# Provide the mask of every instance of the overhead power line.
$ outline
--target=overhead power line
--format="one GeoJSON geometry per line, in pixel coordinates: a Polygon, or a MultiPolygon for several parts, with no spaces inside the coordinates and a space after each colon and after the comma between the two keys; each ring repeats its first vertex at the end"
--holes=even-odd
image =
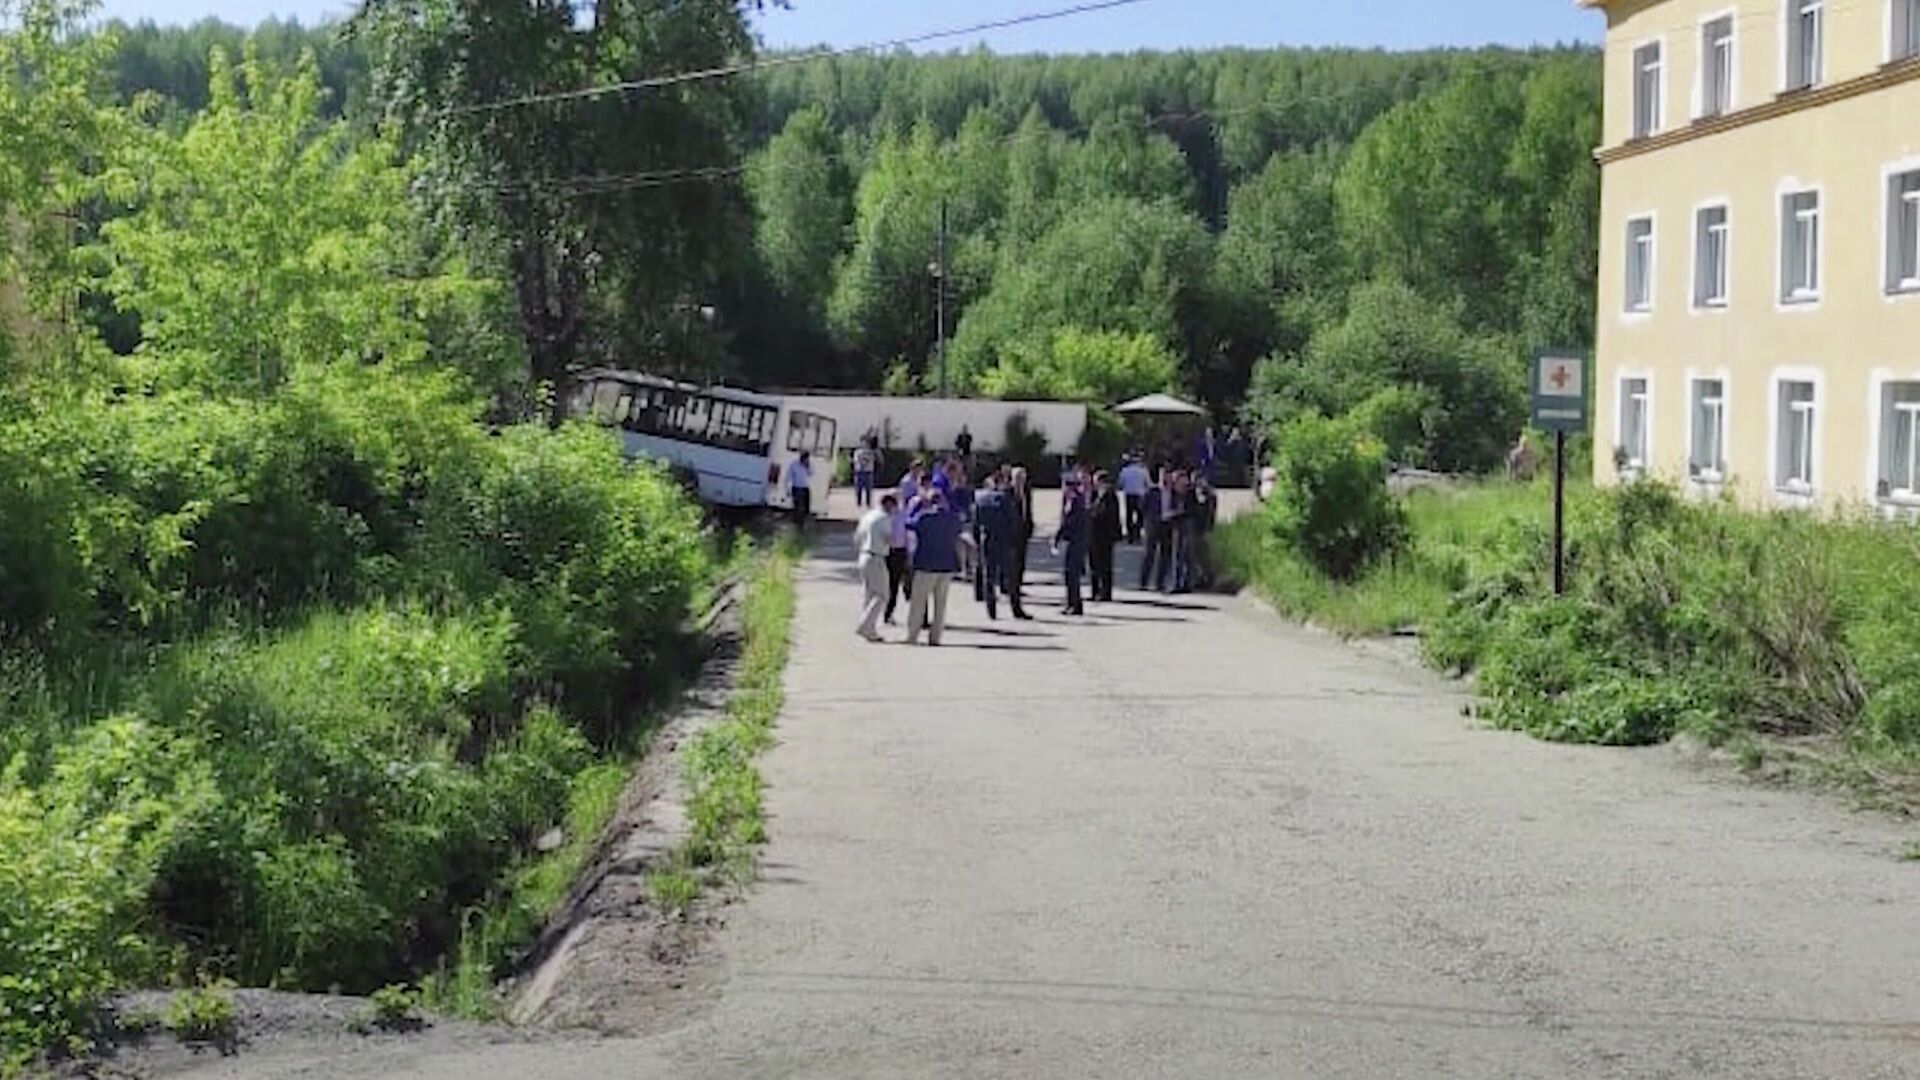
{"type": "MultiPolygon", "coordinates": [[[[622,174],[594,174],[514,182],[508,181],[479,185],[496,190],[503,198],[525,198],[541,193],[570,198],[729,179],[745,174],[750,167],[745,164],[689,167],[622,174]]],[[[1154,131],[1166,121],[1192,122],[1203,121],[1217,122],[1244,115],[1282,111],[1293,107],[1341,102],[1364,96],[1361,88],[1228,108],[1179,110],[1146,116],[1141,130],[1154,131]]],[[[991,145],[1010,146],[1030,137],[1070,139],[1090,134],[1095,124],[1084,122],[1068,129],[1049,126],[1038,132],[1019,130],[1004,133],[989,141],[991,145]]],[[[858,157],[843,151],[828,151],[819,156],[823,159],[851,165],[858,157]]]]}
{"type": "Polygon", "coordinates": [[[1020,15],[869,44],[746,60],[722,66],[559,92],[533,94],[447,109],[443,115],[485,113],[538,104],[592,99],[608,95],[689,84],[862,53],[886,51],[1143,4],[1153,0],[1092,0],[1063,8],[1020,15]]]}

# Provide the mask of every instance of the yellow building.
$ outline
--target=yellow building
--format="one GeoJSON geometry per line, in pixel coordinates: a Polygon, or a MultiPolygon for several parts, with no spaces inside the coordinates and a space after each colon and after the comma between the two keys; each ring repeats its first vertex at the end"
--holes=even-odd
{"type": "Polygon", "coordinates": [[[1666,478],[1704,495],[1728,490],[1750,505],[1798,506],[1869,502],[1891,509],[1920,505],[1920,0],[1580,0],[1608,20],[1595,405],[1596,479],[1603,483],[1639,473],[1666,478]]]}

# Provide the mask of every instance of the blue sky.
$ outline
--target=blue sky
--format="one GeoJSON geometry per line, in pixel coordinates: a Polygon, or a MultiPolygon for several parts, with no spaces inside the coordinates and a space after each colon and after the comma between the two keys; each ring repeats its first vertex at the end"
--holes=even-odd
{"type": "MultiPolygon", "coordinates": [[[[1140,5],[984,35],[979,39],[999,51],[1100,51],[1229,45],[1355,45],[1393,48],[1597,41],[1603,28],[1598,14],[1576,9],[1573,0],[1469,0],[1463,4],[1424,0],[1148,0],[1140,5]]],[[[863,44],[1066,6],[1070,0],[971,0],[963,5],[904,0],[793,0],[792,10],[771,12],[761,19],[761,31],[770,46],[863,44]]],[[[103,11],[113,17],[180,23],[210,16],[249,25],[270,16],[297,17],[306,23],[353,10],[353,0],[106,0],[103,11]]],[[[958,38],[939,47],[967,47],[975,42],[958,38]]]]}

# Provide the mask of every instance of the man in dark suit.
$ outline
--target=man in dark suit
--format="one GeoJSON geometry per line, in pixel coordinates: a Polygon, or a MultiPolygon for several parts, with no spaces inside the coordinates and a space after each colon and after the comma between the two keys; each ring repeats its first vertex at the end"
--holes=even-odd
{"type": "MultiPolygon", "coordinates": [[[[974,530],[980,558],[975,574],[976,598],[985,603],[990,619],[998,620],[998,596],[1007,585],[1013,556],[1013,549],[1020,526],[1011,498],[1003,488],[1007,478],[1003,473],[997,472],[988,476],[974,500],[974,530]]],[[[1020,602],[1015,598],[1014,607],[1018,612],[1020,602]]]]}
{"type": "Polygon", "coordinates": [[[1143,590],[1150,588],[1163,592],[1167,591],[1170,577],[1174,572],[1179,546],[1179,535],[1184,523],[1186,510],[1185,493],[1176,489],[1177,471],[1165,469],[1156,485],[1149,489],[1146,499],[1147,544],[1142,563],[1139,586],[1143,590]]]}
{"type": "Polygon", "coordinates": [[[1096,492],[1092,512],[1090,557],[1092,599],[1096,602],[1112,602],[1114,598],[1114,548],[1120,541],[1124,531],[1120,497],[1109,474],[1103,470],[1095,475],[1096,492]]]}
{"type": "Polygon", "coordinates": [[[1067,596],[1062,613],[1075,616],[1084,615],[1082,583],[1091,535],[1091,504],[1083,475],[1076,472],[1063,481],[1063,501],[1061,523],[1052,546],[1062,557],[1067,596]]]}
{"type": "Polygon", "coordinates": [[[1013,616],[1016,620],[1027,621],[1033,618],[1024,609],[1024,587],[1029,550],[1035,533],[1032,496],[1027,470],[1023,467],[1014,467],[1010,472],[1006,491],[1010,511],[1014,519],[1012,545],[1006,578],[1006,590],[1010,600],[1013,616]]]}

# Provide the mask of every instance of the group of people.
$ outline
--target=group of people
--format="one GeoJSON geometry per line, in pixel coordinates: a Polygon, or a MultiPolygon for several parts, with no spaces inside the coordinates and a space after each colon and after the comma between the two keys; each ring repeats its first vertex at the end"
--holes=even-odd
{"type": "Polygon", "coordinates": [[[1127,543],[1144,548],[1139,577],[1139,589],[1178,593],[1211,587],[1214,579],[1209,541],[1218,521],[1219,498],[1207,469],[1161,468],[1157,479],[1139,455],[1132,455],[1122,464],[1119,486],[1124,500],[1127,543]]]}
{"type": "Polygon", "coordinates": [[[1024,588],[1028,551],[1034,532],[1031,490],[1026,469],[1002,466],[987,475],[976,489],[959,457],[929,467],[917,459],[893,490],[886,492],[856,525],[854,540],[865,597],[858,633],[872,642],[880,640],[879,624],[893,625],[901,599],[908,601],[908,644],[917,644],[923,631],[936,647],[944,640],[952,582],[971,580],[977,599],[986,605],[989,617],[997,619],[1003,595],[1014,618],[1026,620],[1024,588]]]}
{"type": "MultiPolygon", "coordinates": [[[[940,646],[945,635],[952,582],[969,581],[990,618],[997,619],[1003,597],[1013,618],[1027,621],[1025,578],[1035,523],[1033,495],[1026,468],[1000,466],[973,485],[963,455],[938,462],[932,469],[917,459],[893,490],[885,492],[858,522],[853,536],[865,596],[858,634],[871,641],[881,641],[880,624],[893,625],[901,599],[907,600],[908,644],[918,644],[923,631],[931,645],[940,646]]],[[[1157,480],[1137,457],[1128,457],[1117,479],[1105,470],[1072,469],[1063,477],[1060,524],[1050,547],[1062,559],[1065,587],[1064,615],[1084,616],[1086,604],[1114,601],[1115,549],[1123,542],[1145,547],[1139,588],[1182,593],[1211,583],[1206,541],[1217,519],[1218,498],[1204,471],[1163,470],[1157,480]]]]}

